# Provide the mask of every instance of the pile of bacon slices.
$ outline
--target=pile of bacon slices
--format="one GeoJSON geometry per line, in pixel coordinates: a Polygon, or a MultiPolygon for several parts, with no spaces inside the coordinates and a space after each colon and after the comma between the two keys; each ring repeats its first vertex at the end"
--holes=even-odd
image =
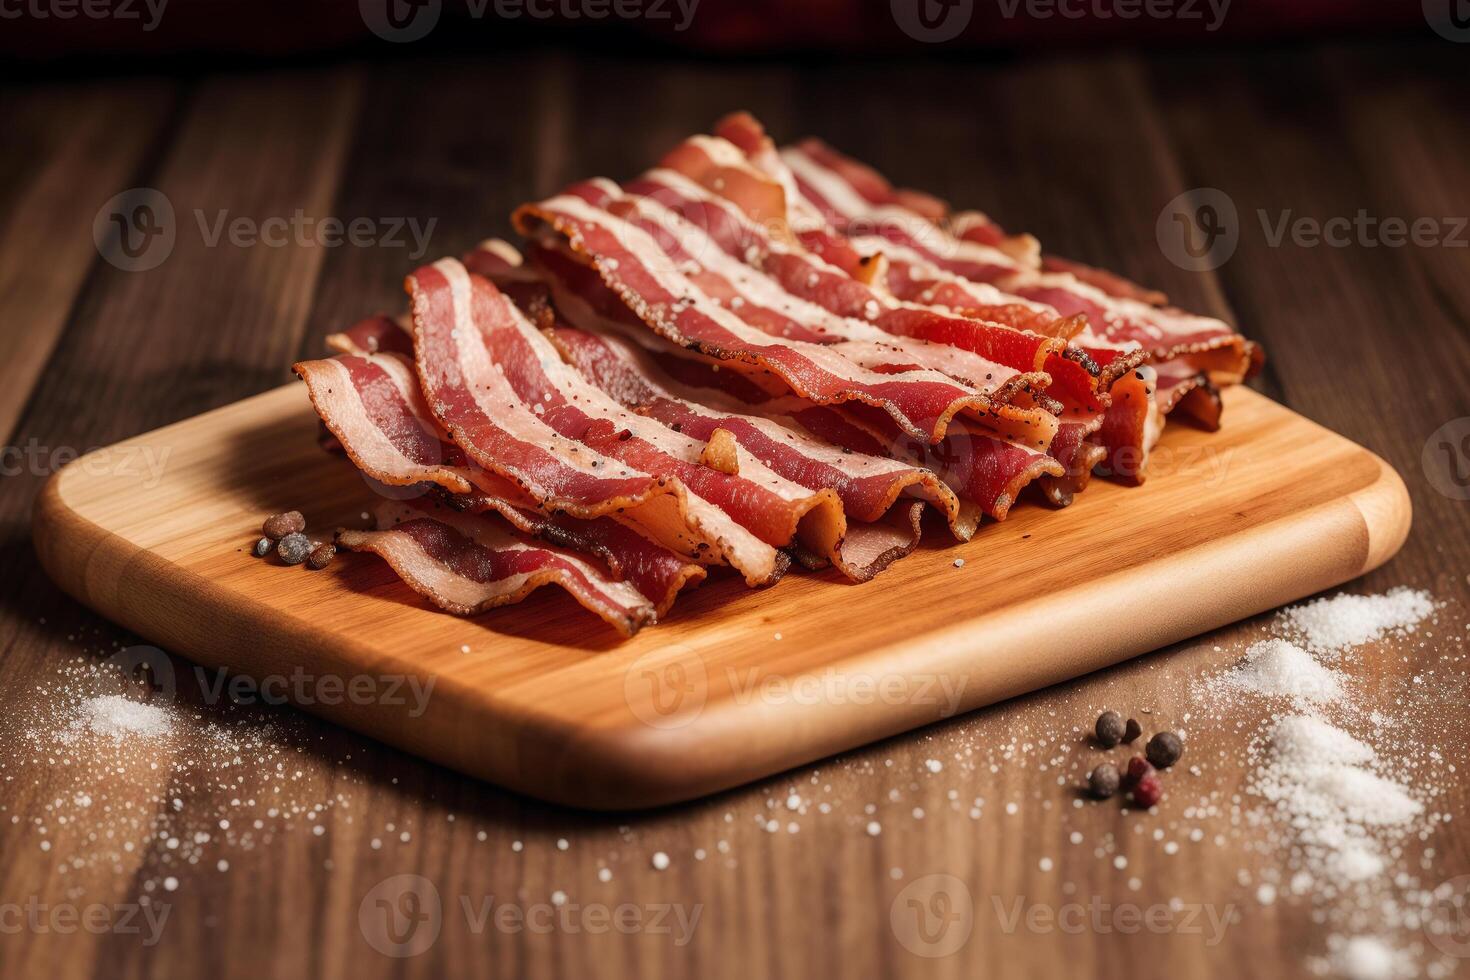
{"type": "Polygon", "coordinates": [[[1105,272],[1043,254],[1034,237],[1008,234],[978,212],[953,213],[933,196],[895,188],[873,171],[812,139],[779,151],[752,117],[741,112],[675,148],[656,168],[624,184],[592,179],[515,212],[525,255],[497,239],[461,260],[443,259],[408,276],[409,315],[372,318],[330,338],[338,356],[295,365],[331,437],[369,479],[392,486],[432,488],[406,502],[384,498],[375,530],[339,532],[340,545],[379,554],[413,588],[447,611],[466,615],[517,601],[542,584],[555,583],[626,636],[667,613],[681,589],[703,579],[709,566],[730,566],[752,587],[775,583],[793,561],[865,582],[916,547],[926,506],[963,542],[986,517],[1001,521],[1024,489],[1062,507],[1097,473],[1140,482],[1167,415],[1181,415],[1212,429],[1220,420],[1219,386],[1240,382],[1261,365],[1259,349],[1220,321],[1167,307],[1162,296],[1105,272]]]}

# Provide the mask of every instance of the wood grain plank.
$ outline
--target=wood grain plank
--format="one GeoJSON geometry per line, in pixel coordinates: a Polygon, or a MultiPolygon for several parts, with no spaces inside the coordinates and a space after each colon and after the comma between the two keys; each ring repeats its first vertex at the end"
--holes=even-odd
{"type": "Polygon", "coordinates": [[[402,279],[417,266],[446,255],[461,255],[488,236],[512,237],[508,219],[513,208],[561,177],[536,143],[555,130],[554,98],[540,106],[560,83],[566,65],[558,59],[505,56],[493,60],[423,59],[376,65],[366,75],[364,101],[374,109],[364,115],[350,150],[352,163],[336,203],[341,217],[413,221],[428,234],[424,250],[405,232],[403,246],[341,247],[325,256],[322,280],[300,348],[300,356],[318,356],[326,335],[377,311],[398,314],[406,305],[402,279]],[[512,114],[487,111],[487,92],[518,90],[538,110],[512,114]]]}
{"type": "MultiPolygon", "coordinates": [[[[1461,504],[1433,490],[1421,467],[1422,450],[1430,434],[1444,422],[1470,414],[1470,395],[1462,384],[1424,383],[1425,378],[1454,378],[1470,369],[1470,345],[1453,307],[1464,304],[1464,286],[1450,270],[1464,261],[1457,250],[1376,247],[1353,240],[1343,246],[1273,243],[1266,229],[1302,217],[1318,223],[1335,219],[1452,216],[1470,211],[1464,188],[1464,160],[1449,146],[1426,146],[1426,141],[1454,131],[1448,120],[1436,125],[1429,106],[1439,85],[1430,80],[1365,99],[1349,83],[1352,71],[1320,72],[1301,82],[1298,57],[1284,52],[1263,57],[1253,73],[1221,69],[1209,107],[1177,97],[1177,75],[1186,66],[1169,61],[1155,84],[1193,182],[1220,188],[1233,197],[1241,222],[1240,245],[1219,272],[1248,330],[1266,343],[1289,404],[1378,451],[1407,478],[1420,519],[1415,533],[1442,542],[1450,534],[1456,549],[1470,546],[1470,529],[1455,518],[1461,504]],[[1302,102],[1284,105],[1274,96],[1282,85],[1309,85],[1302,102]],[[1425,125],[1393,127],[1390,117],[1411,112],[1425,125]],[[1253,140],[1224,142],[1221,132],[1252,132],[1253,140]],[[1346,147],[1334,134],[1357,131],[1357,140],[1346,147]],[[1257,177],[1268,168],[1274,177],[1267,183],[1257,177]]],[[[1402,51],[1385,59],[1403,73],[1418,55],[1402,51]]],[[[1444,585],[1457,585],[1452,568],[1440,567],[1435,577],[1444,585]]],[[[1426,73],[1416,66],[1411,77],[1424,80],[1426,73]]]]}
{"type": "Polygon", "coordinates": [[[158,78],[12,91],[0,106],[0,127],[8,136],[0,230],[0,318],[24,341],[10,345],[0,367],[0,438],[10,436],[41,372],[63,332],[69,313],[90,269],[100,260],[92,239],[92,220],[109,196],[126,188],[153,147],[177,102],[177,86],[158,78]]]}
{"type": "MultiPolygon", "coordinates": [[[[1265,908],[1253,896],[1275,861],[1230,815],[1231,796],[1243,793],[1242,735],[1258,715],[1205,720],[1193,681],[1234,661],[1269,625],[1259,617],[1135,661],[691,805],[616,818],[575,813],[504,793],[289,710],[271,716],[311,800],[341,797],[322,836],[267,816],[271,779],[244,773],[259,806],[230,807],[231,792],[190,781],[184,814],[227,809],[239,824],[261,819],[276,836],[252,850],[212,844],[208,860],[183,868],[165,941],[148,950],[128,936],[12,936],[0,945],[0,973],[144,977],[319,975],[324,977],[801,976],[911,977],[1300,975],[1326,939],[1306,900],[1282,898],[1265,908]],[[1145,726],[1185,726],[1199,771],[1171,774],[1166,805],[1150,818],[1099,805],[1073,809],[1071,790],[1098,759],[1081,736],[1101,708],[1149,710],[1145,726]],[[703,910],[691,943],[677,947],[668,935],[469,928],[457,899],[543,905],[558,888],[576,905],[668,902],[703,910]],[[1051,909],[1091,901],[1192,904],[1237,916],[1214,944],[1208,934],[1031,931],[1002,917],[1017,900],[1051,909]],[[416,958],[390,959],[366,943],[357,914],[370,888],[405,871],[432,879],[450,911],[435,946],[416,958]],[[921,957],[898,941],[889,914],[907,885],[941,871],[965,884],[977,913],[973,935],[952,957],[921,957]],[[785,810],[791,792],[806,800],[806,812],[785,810]],[[673,859],[667,871],[650,867],[657,850],[673,859]]],[[[1384,212],[1455,208],[1466,178],[1457,116],[1461,51],[1436,39],[1432,44],[1354,48],[1318,60],[1319,46],[1148,54],[1143,95],[1162,107],[1172,164],[1138,147],[1146,126],[1126,60],[1084,52],[1056,58],[948,58],[753,64],[594,53],[548,57],[501,52],[446,75],[479,94],[477,117],[448,112],[423,122],[368,111],[335,207],[340,215],[412,213],[420,194],[448,201],[443,227],[468,239],[502,215],[498,182],[545,192],[572,176],[636,173],[652,155],[727,109],[750,107],[782,135],[817,132],[908,182],[984,208],[1078,258],[1100,261],[1204,307],[1213,287],[1163,260],[1151,240],[1154,216],[1179,189],[1213,183],[1251,204],[1328,182],[1318,201],[1356,205],[1344,185],[1359,184],[1384,212]],[[531,93],[533,109],[505,113],[503,60],[525,68],[510,91],[531,93]],[[501,147],[488,132],[502,127],[531,141],[501,147]],[[413,134],[413,147],[391,141],[396,128],[413,134]]],[[[1245,249],[1218,278],[1247,332],[1265,338],[1285,384],[1275,390],[1313,417],[1386,453],[1409,481],[1420,520],[1403,554],[1357,587],[1424,584],[1450,602],[1447,624],[1465,620],[1463,508],[1431,491],[1416,465],[1427,419],[1461,413],[1463,306],[1456,255],[1405,251],[1396,256],[1291,254],[1245,249]]],[[[257,350],[266,299],[241,290],[207,338],[168,318],[151,323],[178,357],[136,373],[95,338],[70,360],[64,344],[21,426],[45,426],[58,444],[94,446],[276,384],[296,348],[315,352],[314,337],[276,338],[257,350]],[[209,385],[181,386],[179,365],[211,343],[234,348],[209,385]]],[[[11,533],[0,564],[0,693],[17,709],[37,702],[29,682],[128,635],[53,593],[17,531],[39,479],[6,478],[0,499],[11,533]]],[[[29,820],[79,784],[15,758],[9,737],[0,741],[0,792],[0,899],[128,900],[164,869],[156,850],[136,870],[60,874],[55,854],[87,850],[85,822],[46,855],[29,820]]],[[[310,334],[397,296],[397,253],[379,257],[343,249],[326,254],[310,334]]],[[[1415,670],[1453,681],[1453,637],[1372,644],[1359,653],[1360,676],[1390,704],[1415,670]]],[[[1402,858],[1446,877],[1469,871],[1466,783],[1452,780],[1439,804],[1456,818],[1402,858]]],[[[146,343],[144,301],[117,307],[119,274],[97,276],[117,314],[100,321],[84,297],[78,329],[146,343]]],[[[446,97],[433,60],[421,59],[369,96],[394,107],[446,97]]],[[[1458,707],[1406,713],[1400,728],[1464,754],[1458,707]]],[[[99,802],[151,799],[146,785],[90,787],[99,802]]],[[[187,704],[204,721],[244,723],[238,708],[187,704]]],[[[287,85],[273,90],[282,116],[299,96],[287,85]]],[[[184,276],[155,284],[177,297],[192,288],[184,276]]],[[[206,738],[191,722],[185,744],[196,752],[206,738]]]]}
{"type": "MultiPolygon", "coordinates": [[[[283,380],[302,333],[320,262],[321,248],[212,245],[199,228],[196,211],[212,222],[220,211],[258,221],[302,209],[309,216],[329,214],[357,106],[358,84],[349,71],[210,78],[195,90],[156,169],[141,178],[171,201],[176,221],[174,250],[160,266],[134,273],[100,263],[74,306],[64,342],[57,348],[17,427],[16,441],[41,447],[35,462],[0,486],[0,577],[6,606],[0,622],[0,685],[27,690],[38,678],[59,677],[77,637],[101,629],[37,578],[28,528],[32,498],[51,468],[76,451],[229,401],[283,380]]],[[[45,963],[74,972],[111,971],[105,941],[127,945],[127,936],[112,935],[101,944],[72,943],[53,933],[13,949],[16,974],[35,973],[45,963]]],[[[76,877],[74,888],[106,903],[128,892],[132,873],[146,873],[163,841],[147,841],[115,872],[97,868],[76,877]]],[[[23,860],[12,847],[0,854],[0,888],[7,897],[41,894],[56,874],[53,859],[23,860]]],[[[118,804],[148,805],[168,779],[168,765],[138,775],[132,791],[118,795],[118,804]]],[[[53,784],[42,778],[8,802],[18,810],[38,810],[57,797],[53,784]]],[[[85,206],[92,213],[118,187],[111,162],[93,166],[108,192],[85,206]]],[[[108,148],[84,142],[76,151],[106,157],[108,148]]],[[[59,224],[44,235],[71,235],[76,229],[59,224]]],[[[128,635],[111,628],[104,650],[128,635]]],[[[112,103],[111,114],[125,122],[130,113],[112,103]]],[[[84,242],[93,255],[88,214],[84,242]]]]}

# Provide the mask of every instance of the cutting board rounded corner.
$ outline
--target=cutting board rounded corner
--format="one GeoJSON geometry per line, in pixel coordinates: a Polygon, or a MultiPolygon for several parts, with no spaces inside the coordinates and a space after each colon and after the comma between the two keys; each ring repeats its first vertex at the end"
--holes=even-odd
{"type": "Polygon", "coordinates": [[[89,593],[86,571],[89,557],[101,542],[112,535],[81,515],[66,502],[62,486],[80,471],[77,466],[89,457],[84,456],[61,468],[46,480],[34,501],[31,519],[33,547],[45,572],[62,590],[88,606],[96,607],[95,597],[89,593]]]}
{"type": "Polygon", "coordinates": [[[1412,527],[1413,513],[1411,497],[1402,476],[1383,459],[1367,450],[1363,450],[1379,467],[1379,477],[1365,487],[1350,494],[1349,498],[1360,514],[1367,532],[1368,545],[1360,575],[1382,566],[1401,549],[1412,527]]]}

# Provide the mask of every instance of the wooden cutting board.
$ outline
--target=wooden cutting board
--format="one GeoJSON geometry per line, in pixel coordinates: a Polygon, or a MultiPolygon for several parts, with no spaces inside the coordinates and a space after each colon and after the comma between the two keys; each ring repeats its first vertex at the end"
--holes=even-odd
{"type": "Polygon", "coordinates": [[[1179,424],[1168,427],[1145,486],[1129,488],[1098,480],[1064,511],[1026,503],[961,546],[940,532],[869,584],[851,585],[834,573],[793,573],[773,588],[755,592],[723,575],[682,596],[668,620],[625,642],[554,587],[525,602],[469,620],[441,613],[416,596],[374,556],[345,553],[319,573],[255,558],[249,552],[265,515],[300,508],[314,531],[361,525],[375,494],[347,463],[317,448],[317,419],[294,384],[101,450],[56,473],[39,498],[33,523],[37,550],[51,576],[77,599],[172,652],[276,684],[309,710],[424,757],[538,797],[593,808],[634,808],[692,798],[1091,671],[1354,578],[1392,557],[1408,533],[1411,506],[1401,478],[1372,453],[1245,388],[1228,390],[1223,431],[1210,435],[1179,424]]]}

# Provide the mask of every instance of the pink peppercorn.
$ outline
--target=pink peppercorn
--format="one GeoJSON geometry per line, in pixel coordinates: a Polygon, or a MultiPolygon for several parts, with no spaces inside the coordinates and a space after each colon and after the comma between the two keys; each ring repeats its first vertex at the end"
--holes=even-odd
{"type": "Polygon", "coordinates": [[[1161,784],[1155,774],[1149,773],[1138,780],[1132,791],[1133,798],[1136,804],[1145,809],[1155,806],[1161,799],[1163,794],[1161,784]]]}

